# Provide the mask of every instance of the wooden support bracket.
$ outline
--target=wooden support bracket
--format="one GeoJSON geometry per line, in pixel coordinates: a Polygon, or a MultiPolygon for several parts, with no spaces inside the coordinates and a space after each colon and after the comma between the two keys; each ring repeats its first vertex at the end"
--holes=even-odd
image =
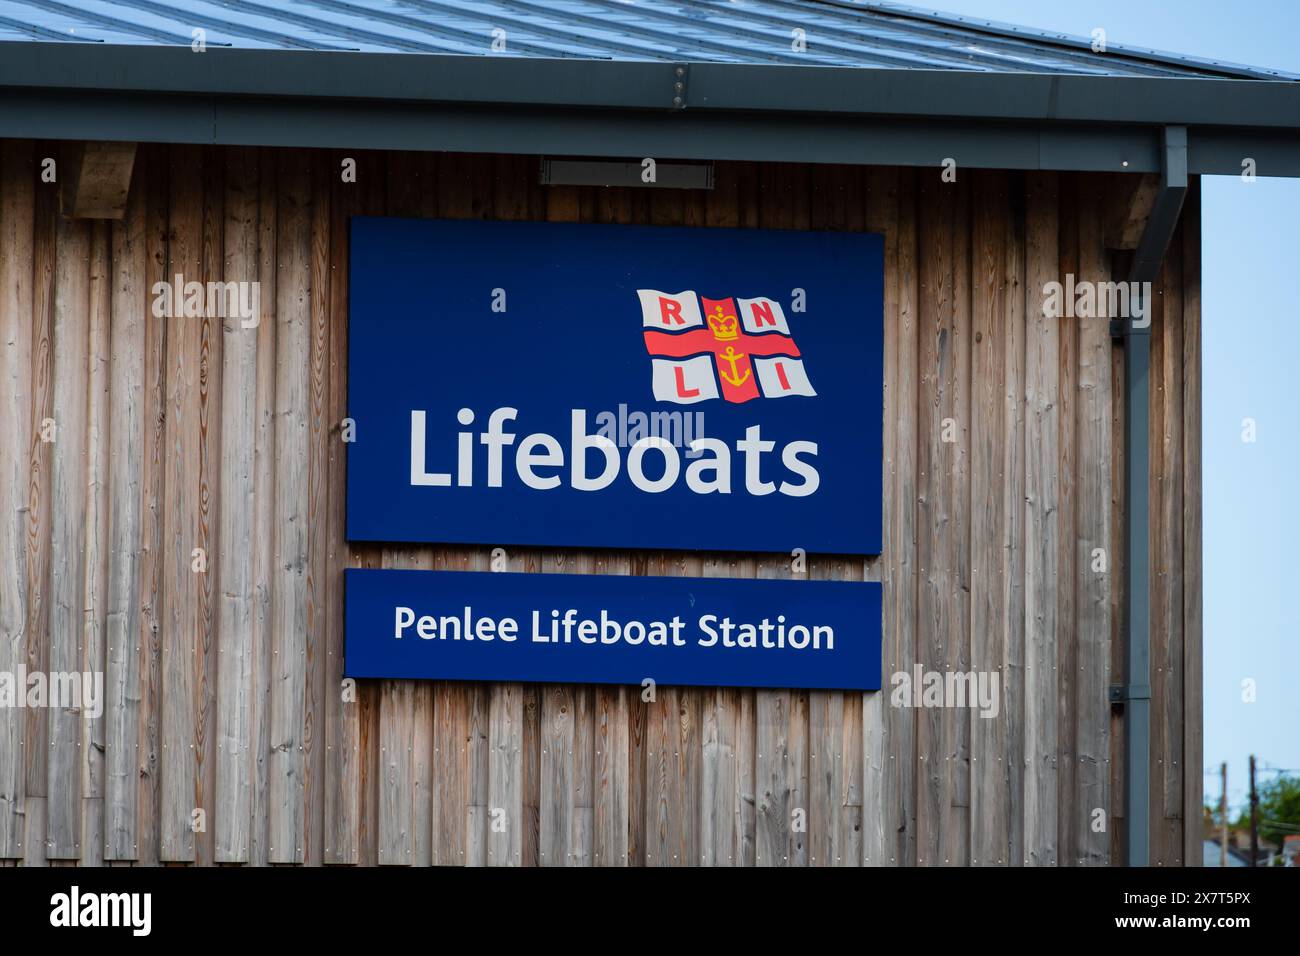
{"type": "Polygon", "coordinates": [[[137,145],[129,142],[80,142],[71,144],[65,149],[61,163],[60,180],[60,203],[63,216],[76,219],[121,219],[125,213],[137,145]]]}

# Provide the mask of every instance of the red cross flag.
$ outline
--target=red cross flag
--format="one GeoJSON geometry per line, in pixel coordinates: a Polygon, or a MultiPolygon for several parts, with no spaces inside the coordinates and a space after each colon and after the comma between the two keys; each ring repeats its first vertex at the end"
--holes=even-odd
{"type": "Polygon", "coordinates": [[[780,303],[768,298],[711,299],[697,296],[692,290],[673,294],[643,288],[637,291],[642,311],[644,340],[652,361],[652,384],[655,400],[689,405],[719,396],[739,404],[759,397],[814,396],[814,391],[780,303]]]}

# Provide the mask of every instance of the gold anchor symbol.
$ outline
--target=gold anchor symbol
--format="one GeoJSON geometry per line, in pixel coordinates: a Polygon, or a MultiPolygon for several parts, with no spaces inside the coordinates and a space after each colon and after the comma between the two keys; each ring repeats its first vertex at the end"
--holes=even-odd
{"type": "Polygon", "coordinates": [[[749,378],[750,370],[746,369],[743,375],[737,377],[736,363],[745,357],[745,353],[737,354],[732,346],[727,346],[725,353],[719,354],[719,358],[728,362],[730,366],[730,376],[725,372],[720,372],[720,378],[737,388],[749,378]]]}

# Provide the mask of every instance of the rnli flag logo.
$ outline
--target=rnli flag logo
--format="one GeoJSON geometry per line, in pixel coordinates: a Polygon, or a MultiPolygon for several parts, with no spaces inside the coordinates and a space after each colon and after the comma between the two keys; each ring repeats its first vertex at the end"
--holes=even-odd
{"type": "Polygon", "coordinates": [[[780,303],[767,298],[744,298],[708,299],[691,291],[668,293],[650,289],[639,289],[645,345],[651,358],[653,394],[657,401],[688,404],[719,398],[740,404],[753,399],[816,395],[780,303]]]}

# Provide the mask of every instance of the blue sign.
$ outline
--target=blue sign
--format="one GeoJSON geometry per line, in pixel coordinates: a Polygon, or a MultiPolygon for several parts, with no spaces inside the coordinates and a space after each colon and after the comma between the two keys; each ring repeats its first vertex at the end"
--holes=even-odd
{"type": "Polygon", "coordinates": [[[639,684],[648,677],[659,684],[861,690],[881,688],[881,585],[873,582],[790,581],[362,569],[345,570],[345,673],[347,677],[639,684]]]}
{"type": "Polygon", "coordinates": [[[539,223],[353,218],[351,229],[348,411],[356,430],[348,449],[347,534],[350,540],[716,550],[876,554],[881,546],[882,312],[882,238],[870,234],[539,223]]]}

